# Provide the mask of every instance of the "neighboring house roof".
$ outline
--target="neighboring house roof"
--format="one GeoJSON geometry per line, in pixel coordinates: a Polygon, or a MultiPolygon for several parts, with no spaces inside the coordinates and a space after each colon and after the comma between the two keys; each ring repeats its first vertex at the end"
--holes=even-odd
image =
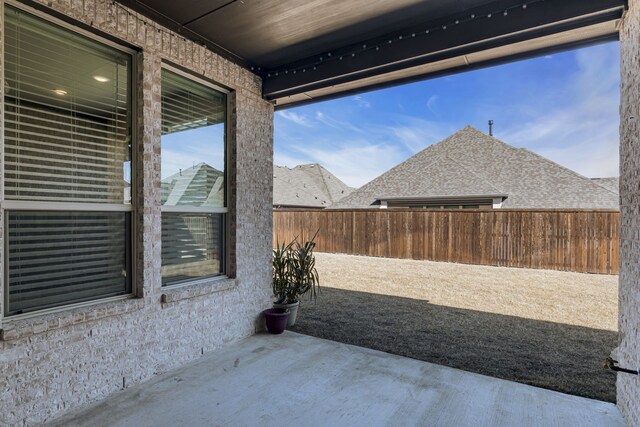
{"type": "Polygon", "coordinates": [[[605,186],[525,149],[511,146],[470,126],[469,125],[440,142],[429,147],[403,162],[331,206],[331,208],[368,208],[387,198],[404,198],[425,199],[452,196],[477,196],[491,194],[503,194],[507,196],[503,203],[502,208],[619,208],[618,193],[605,186]]]}
{"type": "Polygon", "coordinates": [[[305,164],[291,168],[274,165],[273,170],[274,186],[273,205],[277,207],[307,207],[326,208],[355,190],[345,184],[319,164],[305,164]]]}
{"type": "Polygon", "coordinates": [[[619,177],[607,177],[603,178],[592,178],[592,182],[593,181],[608,189],[617,193],[619,192],[619,177]]]}
{"type": "Polygon", "coordinates": [[[161,189],[162,205],[173,206],[187,205],[194,206],[224,206],[224,173],[205,163],[200,163],[190,168],[185,169],[162,180],[161,189]]]}

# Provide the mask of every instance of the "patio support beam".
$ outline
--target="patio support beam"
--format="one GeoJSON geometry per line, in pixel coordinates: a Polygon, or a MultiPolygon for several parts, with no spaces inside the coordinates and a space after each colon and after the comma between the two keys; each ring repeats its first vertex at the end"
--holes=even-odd
{"type": "MultiPolygon", "coordinates": [[[[640,146],[639,141],[640,129],[640,0],[631,0],[620,29],[620,154],[620,234],[619,317],[619,346],[615,352],[615,359],[620,360],[620,365],[631,370],[640,370],[640,262],[640,198],[640,146]]],[[[629,426],[640,426],[640,376],[621,373],[617,375],[617,404],[629,426]]]]}

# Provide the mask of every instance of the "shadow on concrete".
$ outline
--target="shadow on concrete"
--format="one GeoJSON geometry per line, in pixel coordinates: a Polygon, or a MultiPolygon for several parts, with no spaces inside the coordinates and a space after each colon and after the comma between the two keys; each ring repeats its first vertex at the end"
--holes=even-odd
{"type": "Polygon", "coordinates": [[[299,333],[369,348],[499,378],[510,380],[580,396],[615,402],[615,374],[602,368],[604,359],[617,344],[618,338],[617,332],[436,305],[427,301],[329,288],[324,288],[316,303],[303,301],[300,308],[298,322],[291,330],[299,333]]]}

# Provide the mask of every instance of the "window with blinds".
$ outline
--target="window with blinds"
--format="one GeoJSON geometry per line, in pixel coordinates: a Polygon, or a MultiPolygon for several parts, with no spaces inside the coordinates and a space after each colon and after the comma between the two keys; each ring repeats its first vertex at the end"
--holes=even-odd
{"type": "Polygon", "coordinates": [[[130,275],[131,148],[130,131],[131,53],[84,36],[6,4],[4,19],[4,65],[5,87],[3,102],[4,125],[3,208],[5,212],[7,249],[5,256],[6,314],[15,314],[131,292],[130,275]]]}
{"type": "Polygon", "coordinates": [[[162,275],[167,284],[190,280],[222,274],[223,225],[224,221],[223,214],[193,213],[182,213],[164,212],[162,216],[162,275]]]}
{"type": "Polygon", "coordinates": [[[8,314],[15,314],[34,310],[90,300],[95,298],[120,295],[127,287],[128,256],[124,250],[130,234],[129,214],[121,212],[41,212],[9,211],[8,215],[8,269],[9,301],[8,314]]]}
{"type": "Polygon", "coordinates": [[[162,72],[162,135],[161,139],[162,211],[162,265],[161,270],[163,286],[172,285],[192,280],[224,274],[224,244],[226,201],[225,158],[226,94],[204,82],[182,74],[178,71],[165,68],[162,72]]]}

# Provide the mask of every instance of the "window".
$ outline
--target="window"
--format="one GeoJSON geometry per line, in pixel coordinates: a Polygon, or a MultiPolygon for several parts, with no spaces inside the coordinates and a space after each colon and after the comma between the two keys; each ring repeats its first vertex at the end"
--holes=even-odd
{"type": "Polygon", "coordinates": [[[380,199],[382,207],[393,208],[413,208],[436,209],[491,209],[493,204],[493,198],[479,198],[471,196],[468,198],[446,197],[441,197],[405,199],[400,198],[394,199],[380,199]]]}
{"type": "Polygon", "coordinates": [[[226,158],[226,133],[227,95],[205,82],[188,76],[174,69],[164,68],[162,72],[162,135],[161,139],[162,213],[162,262],[161,273],[163,286],[173,285],[197,279],[224,275],[224,241],[227,206],[225,166],[226,158]]]}
{"type": "Polygon", "coordinates": [[[3,131],[4,159],[2,206],[5,223],[5,315],[12,315],[75,303],[131,293],[131,135],[131,53],[94,40],[6,4],[4,19],[4,64],[5,90],[3,100],[4,127],[3,131]]]}

